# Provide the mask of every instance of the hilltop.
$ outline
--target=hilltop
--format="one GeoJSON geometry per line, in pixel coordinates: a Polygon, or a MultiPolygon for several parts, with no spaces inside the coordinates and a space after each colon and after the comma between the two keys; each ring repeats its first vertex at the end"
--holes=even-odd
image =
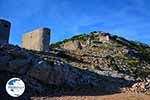
{"type": "Polygon", "coordinates": [[[146,78],[150,78],[149,74],[150,72],[150,46],[146,44],[134,41],[131,41],[121,37],[114,35],[109,34],[111,33],[101,32],[90,32],[92,33],[78,35],[71,38],[51,45],[51,48],[58,49],[64,51],[60,57],[62,57],[70,64],[83,69],[89,69],[100,74],[104,74],[113,75],[113,71],[117,72],[118,73],[122,73],[133,76],[133,77],[138,78],[144,79],[146,78]],[[66,56],[64,55],[68,55],[72,58],[70,59],[66,56]]]}

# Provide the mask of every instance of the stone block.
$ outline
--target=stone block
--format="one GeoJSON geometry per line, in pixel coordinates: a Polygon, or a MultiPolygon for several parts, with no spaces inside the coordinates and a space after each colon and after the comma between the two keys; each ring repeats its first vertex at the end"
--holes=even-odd
{"type": "Polygon", "coordinates": [[[23,36],[22,43],[22,47],[26,49],[37,51],[48,51],[49,50],[50,36],[50,29],[46,28],[42,28],[35,30],[31,32],[27,33],[23,36]]]}

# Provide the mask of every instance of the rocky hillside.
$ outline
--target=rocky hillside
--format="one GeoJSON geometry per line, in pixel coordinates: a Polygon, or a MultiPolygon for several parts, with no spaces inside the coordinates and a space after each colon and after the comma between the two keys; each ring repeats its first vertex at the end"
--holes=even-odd
{"type": "Polygon", "coordinates": [[[22,100],[27,100],[31,97],[38,96],[46,96],[75,95],[98,95],[111,94],[120,92],[128,90],[133,86],[134,89],[130,89],[132,90],[145,93],[150,91],[150,48],[148,45],[137,42],[129,41],[123,38],[117,36],[113,36],[108,33],[100,32],[91,32],[93,33],[75,36],[70,39],[67,39],[61,42],[59,42],[50,45],[50,52],[43,52],[31,51],[23,49],[17,46],[9,45],[0,45],[0,95],[2,99],[14,99],[9,97],[5,90],[5,85],[8,80],[13,77],[19,77],[25,82],[26,88],[24,95],[18,98],[22,100]]]}
{"type": "Polygon", "coordinates": [[[52,49],[53,48],[62,50],[60,56],[62,58],[68,63],[79,68],[83,69],[87,69],[98,74],[103,75],[115,77],[124,78],[128,80],[132,80],[139,79],[144,80],[142,79],[150,78],[150,46],[139,42],[131,41],[124,39],[124,38],[109,34],[110,33],[100,32],[92,32],[88,34],[86,34],[78,35],[71,38],[51,45],[52,49]],[[128,74],[129,75],[131,76],[129,78],[128,74]],[[70,58],[67,57],[70,56],[70,58]]]}

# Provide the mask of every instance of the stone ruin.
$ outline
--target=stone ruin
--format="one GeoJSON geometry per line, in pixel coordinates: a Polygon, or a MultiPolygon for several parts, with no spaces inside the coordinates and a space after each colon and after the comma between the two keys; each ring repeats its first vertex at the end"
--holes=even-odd
{"type": "MultiPolygon", "coordinates": [[[[67,50],[74,50],[81,49],[87,46],[90,46],[92,43],[94,38],[92,37],[88,37],[86,41],[83,42],[78,40],[74,40],[68,41],[63,44],[63,48],[67,50]]],[[[95,37],[97,41],[98,40],[99,42],[106,43],[111,43],[109,44],[113,43],[113,38],[110,33],[101,32],[97,32],[93,34],[97,37],[95,37]]]]}
{"type": "Polygon", "coordinates": [[[111,40],[111,35],[108,33],[100,33],[98,37],[99,39],[99,41],[104,42],[110,42],[111,40]]]}
{"type": "Polygon", "coordinates": [[[74,50],[81,49],[82,48],[80,42],[78,41],[67,41],[66,43],[65,41],[63,48],[67,50],[74,50]]]}
{"type": "MultiPolygon", "coordinates": [[[[31,32],[27,33],[23,36],[22,42],[22,46],[21,47],[26,49],[38,51],[47,51],[49,50],[50,36],[50,29],[46,28],[41,28],[36,30],[35,30],[31,32]]],[[[1,19],[0,20],[0,44],[8,44],[9,40],[10,31],[11,23],[8,21],[1,19]]]]}
{"type": "Polygon", "coordinates": [[[68,41],[63,44],[63,48],[67,50],[74,50],[81,49],[91,44],[91,39],[89,37],[86,41],[82,42],[78,40],[74,40],[68,41]]]}
{"type": "MultiPolygon", "coordinates": [[[[21,47],[29,50],[40,51],[47,51],[49,50],[50,36],[50,29],[46,28],[39,28],[41,29],[37,29],[31,32],[25,34],[22,39],[22,43],[21,47]]],[[[9,39],[9,38],[11,23],[5,20],[1,19],[0,20],[0,44],[8,43],[9,39]]],[[[65,43],[64,44],[64,49],[68,50],[72,50],[81,49],[91,44],[91,40],[89,37],[85,43],[78,41],[69,41],[65,43]]],[[[109,33],[101,32],[100,32],[98,36],[98,40],[102,42],[104,42],[111,43],[112,39],[111,35],[109,33]]]]}
{"type": "Polygon", "coordinates": [[[24,35],[23,34],[22,44],[22,48],[29,49],[27,50],[42,51],[48,51],[49,50],[50,36],[50,29],[46,28],[42,28],[35,30],[31,32],[27,33],[24,35]]]}
{"type": "Polygon", "coordinates": [[[0,19],[0,44],[5,44],[6,42],[6,45],[9,41],[10,30],[11,24],[10,22],[2,19],[0,19]]]}

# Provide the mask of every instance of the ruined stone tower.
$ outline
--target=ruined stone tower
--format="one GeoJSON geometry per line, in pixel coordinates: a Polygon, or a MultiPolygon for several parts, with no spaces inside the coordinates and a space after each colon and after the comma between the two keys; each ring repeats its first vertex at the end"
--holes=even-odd
{"type": "Polygon", "coordinates": [[[74,50],[81,49],[81,43],[78,41],[67,41],[66,43],[65,41],[63,48],[67,50],[74,50]]]}
{"type": "Polygon", "coordinates": [[[26,49],[38,51],[48,51],[49,49],[50,35],[50,29],[46,28],[42,28],[35,30],[31,32],[27,33],[23,36],[22,43],[22,47],[26,49]]]}
{"type": "Polygon", "coordinates": [[[110,42],[111,41],[111,37],[109,33],[107,33],[101,32],[98,37],[99,39],[99,41],[104,42],[110,42]]]}
{"type": "Polygon", "coordinates": [[[9,37],[10,31],[11,23],[5,20],[1,19],[0,20],[0,44],[8,43],[9,41],[9,37]]]}

